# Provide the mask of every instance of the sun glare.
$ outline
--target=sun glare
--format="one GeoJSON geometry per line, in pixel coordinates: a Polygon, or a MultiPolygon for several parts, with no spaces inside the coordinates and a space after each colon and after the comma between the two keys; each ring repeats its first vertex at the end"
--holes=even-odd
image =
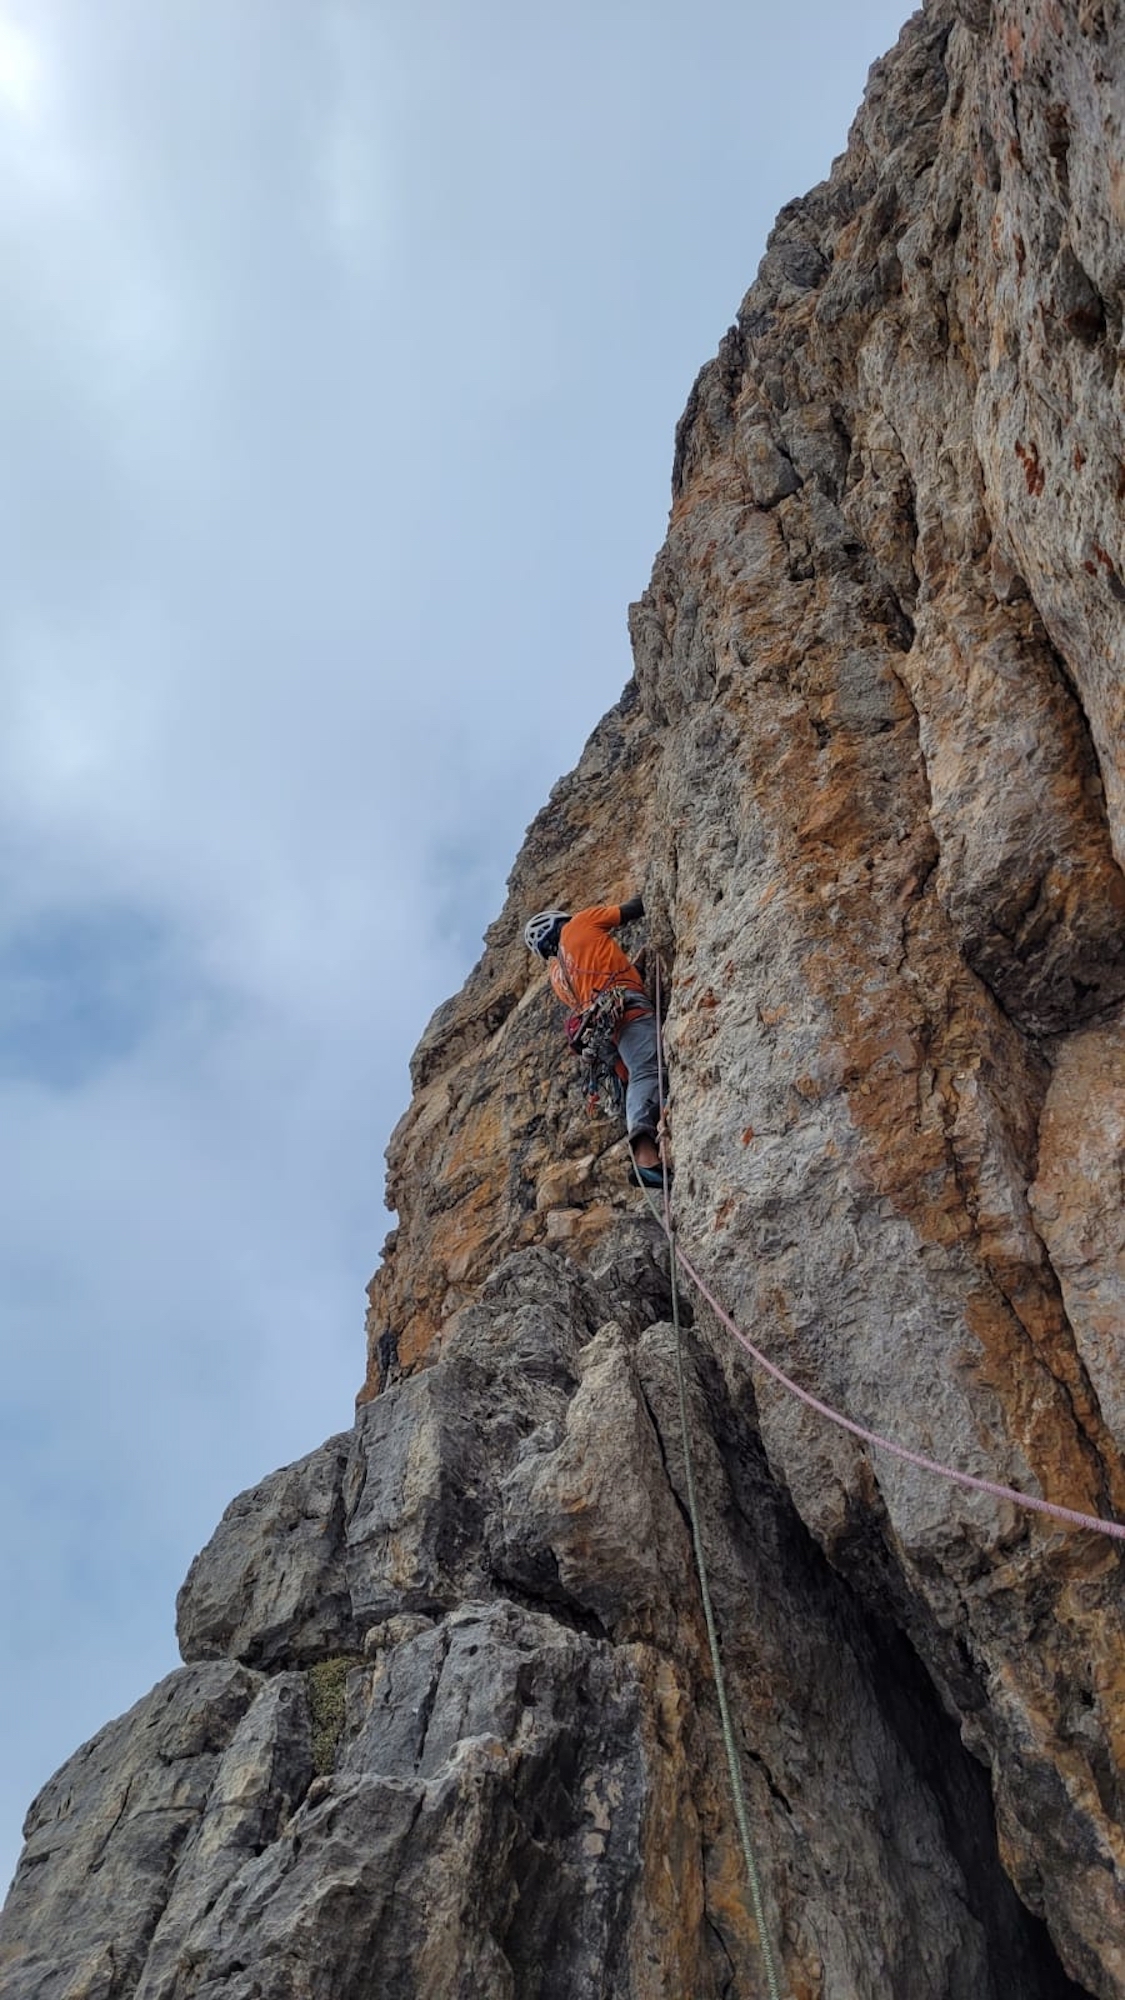
{"type": "Polygon", "coordinates": [[[33,116],[40,100],[43,65],[30,35],[0,12],[0,104],[12,110],[25,120],[33,116]]]}

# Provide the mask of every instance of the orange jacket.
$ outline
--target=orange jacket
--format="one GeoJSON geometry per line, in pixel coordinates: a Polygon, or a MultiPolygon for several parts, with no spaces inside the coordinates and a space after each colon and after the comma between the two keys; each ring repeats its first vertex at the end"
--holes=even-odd
{"type": "Polygon", "coordinates": [[[583,1014],[598,995],[610,987],[623,987],[637,992],[648,1007],[642,975],[610,934],[621,922],[621,906],[595,906],[575,913],[561,930],[557,956],[550,966],[551,984],[557,996],[569,1010],[583,1014]]]}

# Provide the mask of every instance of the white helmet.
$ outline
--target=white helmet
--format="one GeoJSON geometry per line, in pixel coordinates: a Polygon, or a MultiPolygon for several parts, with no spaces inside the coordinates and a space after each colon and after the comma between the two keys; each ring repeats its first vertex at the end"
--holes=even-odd
{"type": "Polygon", "coordinates": [[[557,931],[569,921],[569,913],[555,909],[540,912],[531,917],[525,926],[523,936],[528,949],[544,958],[549,957],[557,941],[557,931]]]}

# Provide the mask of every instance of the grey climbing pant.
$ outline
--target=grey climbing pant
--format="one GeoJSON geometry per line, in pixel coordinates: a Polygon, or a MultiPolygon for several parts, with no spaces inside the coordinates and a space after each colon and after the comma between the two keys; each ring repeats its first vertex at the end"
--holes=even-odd
{"type": "Polygon", "coordinates": [[[626,1092],[626,1124],[629,1137],[633,1139],[645,1134],[655,1137],[660,1117],[660,1090],[658,1078],[658,1056],[656,1014],[651,1011],[625,1024],[618,1032],[617,1049],[628,1073],[626,1092]]]}

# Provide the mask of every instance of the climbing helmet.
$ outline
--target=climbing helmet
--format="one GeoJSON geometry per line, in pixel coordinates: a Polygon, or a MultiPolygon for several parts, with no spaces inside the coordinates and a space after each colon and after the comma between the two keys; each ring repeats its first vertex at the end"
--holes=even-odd
{"type": "Polygon", "coordinates": [[[530,918],[524,928],[524,940],[529,950],[544,958],[548,957],[557,941],[557,932],[569,919],[569,912],[552,909],[539,912],[530,918]]]}

